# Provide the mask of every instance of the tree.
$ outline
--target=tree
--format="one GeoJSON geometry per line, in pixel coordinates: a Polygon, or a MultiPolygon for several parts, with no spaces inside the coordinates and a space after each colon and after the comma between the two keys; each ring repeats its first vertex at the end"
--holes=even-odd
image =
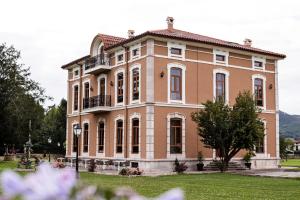
{"type": "Polygon", "coordinates": [[[221,100],[219,100],[214,102],[208,101],[204,104],[205,108],[198,112],[192,113],[192,120],[196,122],[198,126],[198,132],[202,139],[200,140],[206,145],[204,147],[216,149],[217,154],[220,159],[220,170],[223,171],[227,170],[229,161],[241,150],[244,149],[252,152],[257,141],[263,137],[264,131],[264,125],[258,116],[260,112],[257,108],[253,96],[248,92],[244,92],[237,95],[236,102],[232,108],[221,100]]]}
{"type": "Polygon", "coordinates": [[[17,149],[22,149],[23,145],[28,138],[28,124],[30,119],[32,122],[32,135],[34,139],[39,133],[43,116],[44,110],[41,104],[47,99],[50,99],[45,94],[44,89],[40,87],[39,83],[36,82],[30,78],[30,68],[26,67],[22,64],[19,63],[20,56],[20,52],[13,47],[7,47],[6,44],[0,44],[0,117],[0,147],[3,149],[4,144],[14,144],[17,149]]]}

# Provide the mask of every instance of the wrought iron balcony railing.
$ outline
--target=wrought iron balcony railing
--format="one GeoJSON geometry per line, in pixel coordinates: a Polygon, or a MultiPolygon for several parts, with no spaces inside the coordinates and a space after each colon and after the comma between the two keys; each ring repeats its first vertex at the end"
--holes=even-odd
{"type": "Polygon", "coordinates": [[[83,101],[83,109],[86,109],[100,107],[110,107],[111,105],[111,95],[98,95],[96,96],[91,97],[87,98],[84,98],[83,101]]]}
{"type": "Polygon", "coordinates": [[[109,66],[109,61],[104,54],[100,54],[98,55],[97,55],[93,57],[87,58],[85,61],[85,70],[87,70],[97,67],[95,66],[104,65],[109,66]]]}

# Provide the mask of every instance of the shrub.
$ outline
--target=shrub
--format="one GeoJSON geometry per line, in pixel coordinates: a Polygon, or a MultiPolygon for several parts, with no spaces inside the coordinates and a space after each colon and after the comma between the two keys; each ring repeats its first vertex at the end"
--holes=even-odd
{"type": "Polygon", "coordinates": [[[244,155],[243,160],[246,162],[244,163],[249,163],[250,162],[252,157],[256,155],[252,152],[250,151],[248,152],[244,155]]]}
{"type": "Polygon", "coordinates": [[[119,175],[126,176],[128,175],[129,169],[130,168],[123,168],[119,171],[119,175]]]}
{"type": "Polygon", "coordinates": [[[180,174],[187,170],[188,167],[187,166],[185,162],[181,163],[179,162],[177,158],[176,157],[174,164],[174,172],[178,172],[176,173],[180,174]]]}
{"type": "Polygon", "coordinates": [[[143,174],[143,170],[141,170],[138,168],[130,168],[124,167],[126,168],[122,168],[119,173],[119,175],[125,176],[129,176],[136,175],[136,176],[141,175],[143,174]]]}

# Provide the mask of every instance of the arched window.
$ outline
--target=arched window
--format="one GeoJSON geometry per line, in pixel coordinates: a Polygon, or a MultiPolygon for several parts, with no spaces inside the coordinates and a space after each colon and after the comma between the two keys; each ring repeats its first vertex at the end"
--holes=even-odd
{"type": "Polygon", "coordinates": [[[132,71],[132,98],[133,102],[135,100],[139,100],[139,96],[140,90],[139,92],[140,78],[140,74],[139,70],[140,72],[139,68],[134,68],[132,71]]]}
{"type": "Polygon", "coordinates": [[[124,91],[123,86],[124,88],[124,76],[123,72],[121,72],[117,74],[117,103],[122,103],[123,101],[123,97],[124,91]]]}
{"type": "Polygon", "coordinates": [[[89,125],[88,123],[84,123],[83,128],[83,152],[88,152],[89,136],[89,125]]]}
{"type": "Polygon", "coordinates": [[[98,153],[103,153],[104,151],[104,138],[105,130],[105,126],[103,121],[100,121],[98,124],[98,153]]]}

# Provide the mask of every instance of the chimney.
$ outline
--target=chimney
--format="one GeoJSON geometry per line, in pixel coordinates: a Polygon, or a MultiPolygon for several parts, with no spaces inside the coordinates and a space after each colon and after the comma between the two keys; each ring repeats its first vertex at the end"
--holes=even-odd
{"type": "Polygon", "coordinates": [[[252,40],[247,38],[244,40],[244,46],[251,47],[252,45],[252,40]]]}
{"type": "Polygon", "coordinates": [[[166,22],[167,20],[168,29],[171,30],[173,29],[174,19],[173,17],[167,17],[166,22]]]}
{"type": "Polygon", "coordinates": [[[134,35],[135,31],[133,30],[128,30],[128,38],[130,38],[134,37],[134,35]]]}

